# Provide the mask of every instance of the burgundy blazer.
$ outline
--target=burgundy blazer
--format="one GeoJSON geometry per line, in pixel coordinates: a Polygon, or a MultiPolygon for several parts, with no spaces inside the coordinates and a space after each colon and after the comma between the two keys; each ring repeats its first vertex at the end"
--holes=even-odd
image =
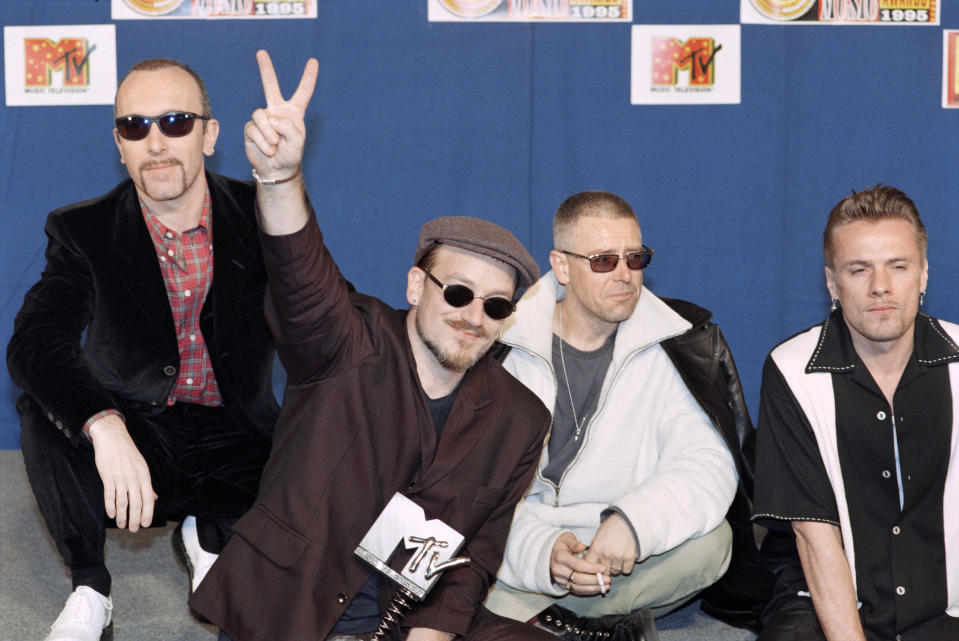
{"type": "Polygon", "coordinates": [[[416,372],[403,312],[350,290],[325,247],[314,219],[303,230],[285,237],[260,236],[269,277],[267,313],[289,379],[285,399],[255,506],[235,525],[235,535],[190,601],[195,611],[224,629],[235,641],[300,641],[324,639],[373,569],[353,554],[356,546],[391,496],[399,490],[425,509],[427,519],[439,518],[467,537],[463,553],[473,559],[469,565],[445,572],[422,604],[406,617],[403,624],[465,634],[499,567],[514,508],[530,482],[550,423],[550,414],[539,400],[489,356],[483,358],[465,374],[439,441],[416,372]]]}

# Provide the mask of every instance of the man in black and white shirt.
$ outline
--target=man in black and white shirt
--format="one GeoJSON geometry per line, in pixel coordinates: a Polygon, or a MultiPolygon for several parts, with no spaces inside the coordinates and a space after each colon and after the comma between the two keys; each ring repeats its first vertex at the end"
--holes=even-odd
{"type": "Polygon", "coordinates": [[[784,635],[780,626],[769,626],[761,639],[898,640],[959,640],[959,455],[959,412],[959,326],[919,313],[928,277],[926,232],[913,201],[893,187],[879,185],[842,199],[830,213],[824,236],[825,274],[834,309],[824,322],[776,346],[764,366],[758,437],[755,519],[770,527],[791,523],[814,612],[784,635]],[[795,636],[795,627],[807,627],[813,636],[795,636]]]}

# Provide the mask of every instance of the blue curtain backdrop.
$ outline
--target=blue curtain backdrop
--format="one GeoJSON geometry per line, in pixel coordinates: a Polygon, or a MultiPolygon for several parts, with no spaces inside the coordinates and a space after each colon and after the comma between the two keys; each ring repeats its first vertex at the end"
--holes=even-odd
{"type": "MultiPolygon", "coordinates": [[[[742,104],[717,106],[631,106],[629,102],[630,25],[621,24],[428,23],[425,0],[320,0],[318,20],[116,21],[119,74],[144,57],[169,56],[188,62],[206,79],[222,133],[209,169],[238,177],[250,176],[242,145],[242,126],[263,99],[253,53],[260,47],[271,51],[285,92],[292,91],[308,55],[320,59],[320,80],[308,114],[309,144],[304,171],[311,196],[335,259],[358,288],[399,306],[419,226],[436,215],[467,214],[489,218],[514,230],[546,270],[552,212],[564,197],[579,190],[601,188],[619,193],[632,203],[640,216],[645,242],[658,252],[645,281],[659,295],[687,298],[711,309],[733,349],[755,415],[763,356],[780,340],[820,320],[829,308],[822,272],[821,234],[827,211],[848,192],[882,181],[902,188],[916,200],[930,233],[928,312],[959,320],[955,162],[958,113],[940,108],[942,28],[959,28],[954,2],[943,7],[940,27],[797,27],[742,25],[742,104]]],[[[24,294],[43,268],[43,221],[52,208],[105,193],[126,176],[112,140],[112,107],[0,107],[0,343],[6,344],[24,294]]],[[[108,24],[111,10],[108,0],[0,0],[3,25],[108,24]]],[[[634,0],[635,24],[738,24],[739,0],[634,0]]],[[[0,377],[0,448],[19,448],[19,428],[12,405],[17,392],[4,372],[0,377]]]]}

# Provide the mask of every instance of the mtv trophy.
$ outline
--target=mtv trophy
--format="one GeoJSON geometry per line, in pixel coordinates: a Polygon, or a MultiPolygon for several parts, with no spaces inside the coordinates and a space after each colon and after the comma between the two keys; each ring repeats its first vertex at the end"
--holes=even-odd
{"type": "Polygon", "coordinates": [[[391,628],[400,622],[406,611],[412,609],[414,601],[421,601],[436,582],[439,574],[445,570],[468,564],[471,560],[467,557],[452,558],[463,544],[464,537],[440,520],[426,520],[423,509],[405,496],[396,492],[389,502],[356,548],[355,553],[399,585],[400,589],[385,612],[373,638],[378,640],[384,639],[391,628]],[[417,550],[401,572],[396,572],[387,563],[402,540],[407,550],[417,550]]]}

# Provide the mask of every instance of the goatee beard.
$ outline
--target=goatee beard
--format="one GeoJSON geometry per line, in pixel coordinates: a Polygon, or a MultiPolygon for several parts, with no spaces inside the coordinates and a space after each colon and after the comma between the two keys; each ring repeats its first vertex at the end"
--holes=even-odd
{"type": "MultiPolygon", "coordinates": [[[[418,335],[442,367],[453,372],[464,372],[473,366],[484,355],[487,350],[478,350],[474,355],[456,355],[444,350],[441,346],[426,335],[421,325],[418,310],[413,320],[418,335]]],[[[465,329],[473,332],[484,339],[488,334],[481,328],[475,327],[464,321],[451,321],[446,324],[458,329],[465,329]]]]}

